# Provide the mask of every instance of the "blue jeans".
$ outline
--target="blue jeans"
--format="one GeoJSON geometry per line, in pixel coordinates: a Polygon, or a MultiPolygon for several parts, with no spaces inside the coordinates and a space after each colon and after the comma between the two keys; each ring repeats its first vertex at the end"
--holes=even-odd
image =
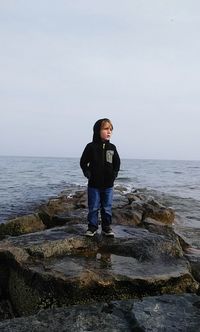
{"type": "Polygon", "coordinates": [[[89,211],[88,216],[88,227],[92,227],[96,229],[98,228],[98,215],[100,209],[102,228],[104,228],[109,227],[112,221],[112,208],[113,192],[113,188],[100,189],[89,187],[88,188],[88,207],[89,211]]]}

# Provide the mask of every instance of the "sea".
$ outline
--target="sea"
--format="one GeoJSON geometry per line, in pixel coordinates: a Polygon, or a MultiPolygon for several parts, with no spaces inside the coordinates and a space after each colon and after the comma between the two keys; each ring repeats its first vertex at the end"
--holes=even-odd
{"type": "MultiPolygon", "coordinates": [[[[30,157],[0,156],[0,223],[4,222],[18,216],[34,212],[39,205],[46,202],[51,198],[58,196],[63,191],[68,191],[73,193],[81,188],[85,188],[87,184],[87,180],[83,175],[79,165],[79,158],[30,157]]],[[[154,198],[166,206],[171,207],[175,210],[177,223],[178,222],[185,226],[200,232],[200,161],[174,160],[161,160],[121,159],[121,169],[114,186],[121,186],[125,192],[129,192],[137,190],[154,198]]]]}

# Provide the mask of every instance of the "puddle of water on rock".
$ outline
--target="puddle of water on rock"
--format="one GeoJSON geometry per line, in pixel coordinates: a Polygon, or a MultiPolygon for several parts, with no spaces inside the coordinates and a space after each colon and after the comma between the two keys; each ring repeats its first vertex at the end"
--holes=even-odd
{"type": "MultiPolygon", "coordinates": [[[[138,271],[138,263],[136,259],[132,257],[119,256],[117,255],[106,253],[95,253],[86,257],[82,256],[70,256],[55,260],[51,260],[49,263],[45,264],[45,270],[52,270],[62,274],[66,277],[77,277],[85,271],[92,271],[96,273],[103,271],[109,274],[113,274],[124,275],[131,277],[136,273],[134,273],[136,266],[138,271]]],[[[143,267],[141,267],[141,274],[143,270],[143,267]]]]}
{"type": "Polygon", "coordinates": [[[80,255],[66,256],[62,258],[51,259],[47,261],[40,266],[34,267],[35,271],[42,268],[41,272],[50,273],[56,273],[65,278],[81,278],[85,274],[98,275],[104,278],[114,276],[124,276],[128,278],[145,278],[154,277],[164,278],[168,275],[180,275],[186,272],[187,268],[185,261],[176,261],[173,263],[167,264],[167,263],[163,265],[161,262],[140,262],[136,259],[132,257],[122,256],[117,255],[106,252],[91,252],[84,254],[80,255]]]}

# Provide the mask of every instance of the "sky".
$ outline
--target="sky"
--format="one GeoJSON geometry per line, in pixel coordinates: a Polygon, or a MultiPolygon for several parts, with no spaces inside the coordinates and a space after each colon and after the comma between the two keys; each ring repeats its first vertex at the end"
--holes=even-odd
{"type": "Polygon", "coordinates": [[[117,147],[121,158],[147,159],[171,159],[200,160],[200,45],[200,0],[36,0],[32,1],[22,0],[0,0],[0,115],[0,155],[70,157],[80,157],[85,145],[92,140],[92,129],[96,120],[105,117],[111,118],[114,127],[112,141],[117,147]]]}

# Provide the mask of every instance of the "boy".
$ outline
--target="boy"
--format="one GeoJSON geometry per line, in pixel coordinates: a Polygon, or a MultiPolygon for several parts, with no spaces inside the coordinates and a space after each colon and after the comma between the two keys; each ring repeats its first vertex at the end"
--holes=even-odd
{"type": "Polygon", "coordinates": [[[116,147],[110,142],[113,126],[110,120],[105,118],[99,120],[94,124],[93,131],[93,141],[87,144],[80,159],[80,165],[84,174],[88,179],[88,229],[85,235],[92,237],[95,235],[98,229],[98,211],[100,210],[101,215],[102,233],[104,235],[113,237],[114,235],[111,228],[112,218],[112,209],[113,187],[114,181],[117,177],[120,166],[120,159],[116,147]]]}

